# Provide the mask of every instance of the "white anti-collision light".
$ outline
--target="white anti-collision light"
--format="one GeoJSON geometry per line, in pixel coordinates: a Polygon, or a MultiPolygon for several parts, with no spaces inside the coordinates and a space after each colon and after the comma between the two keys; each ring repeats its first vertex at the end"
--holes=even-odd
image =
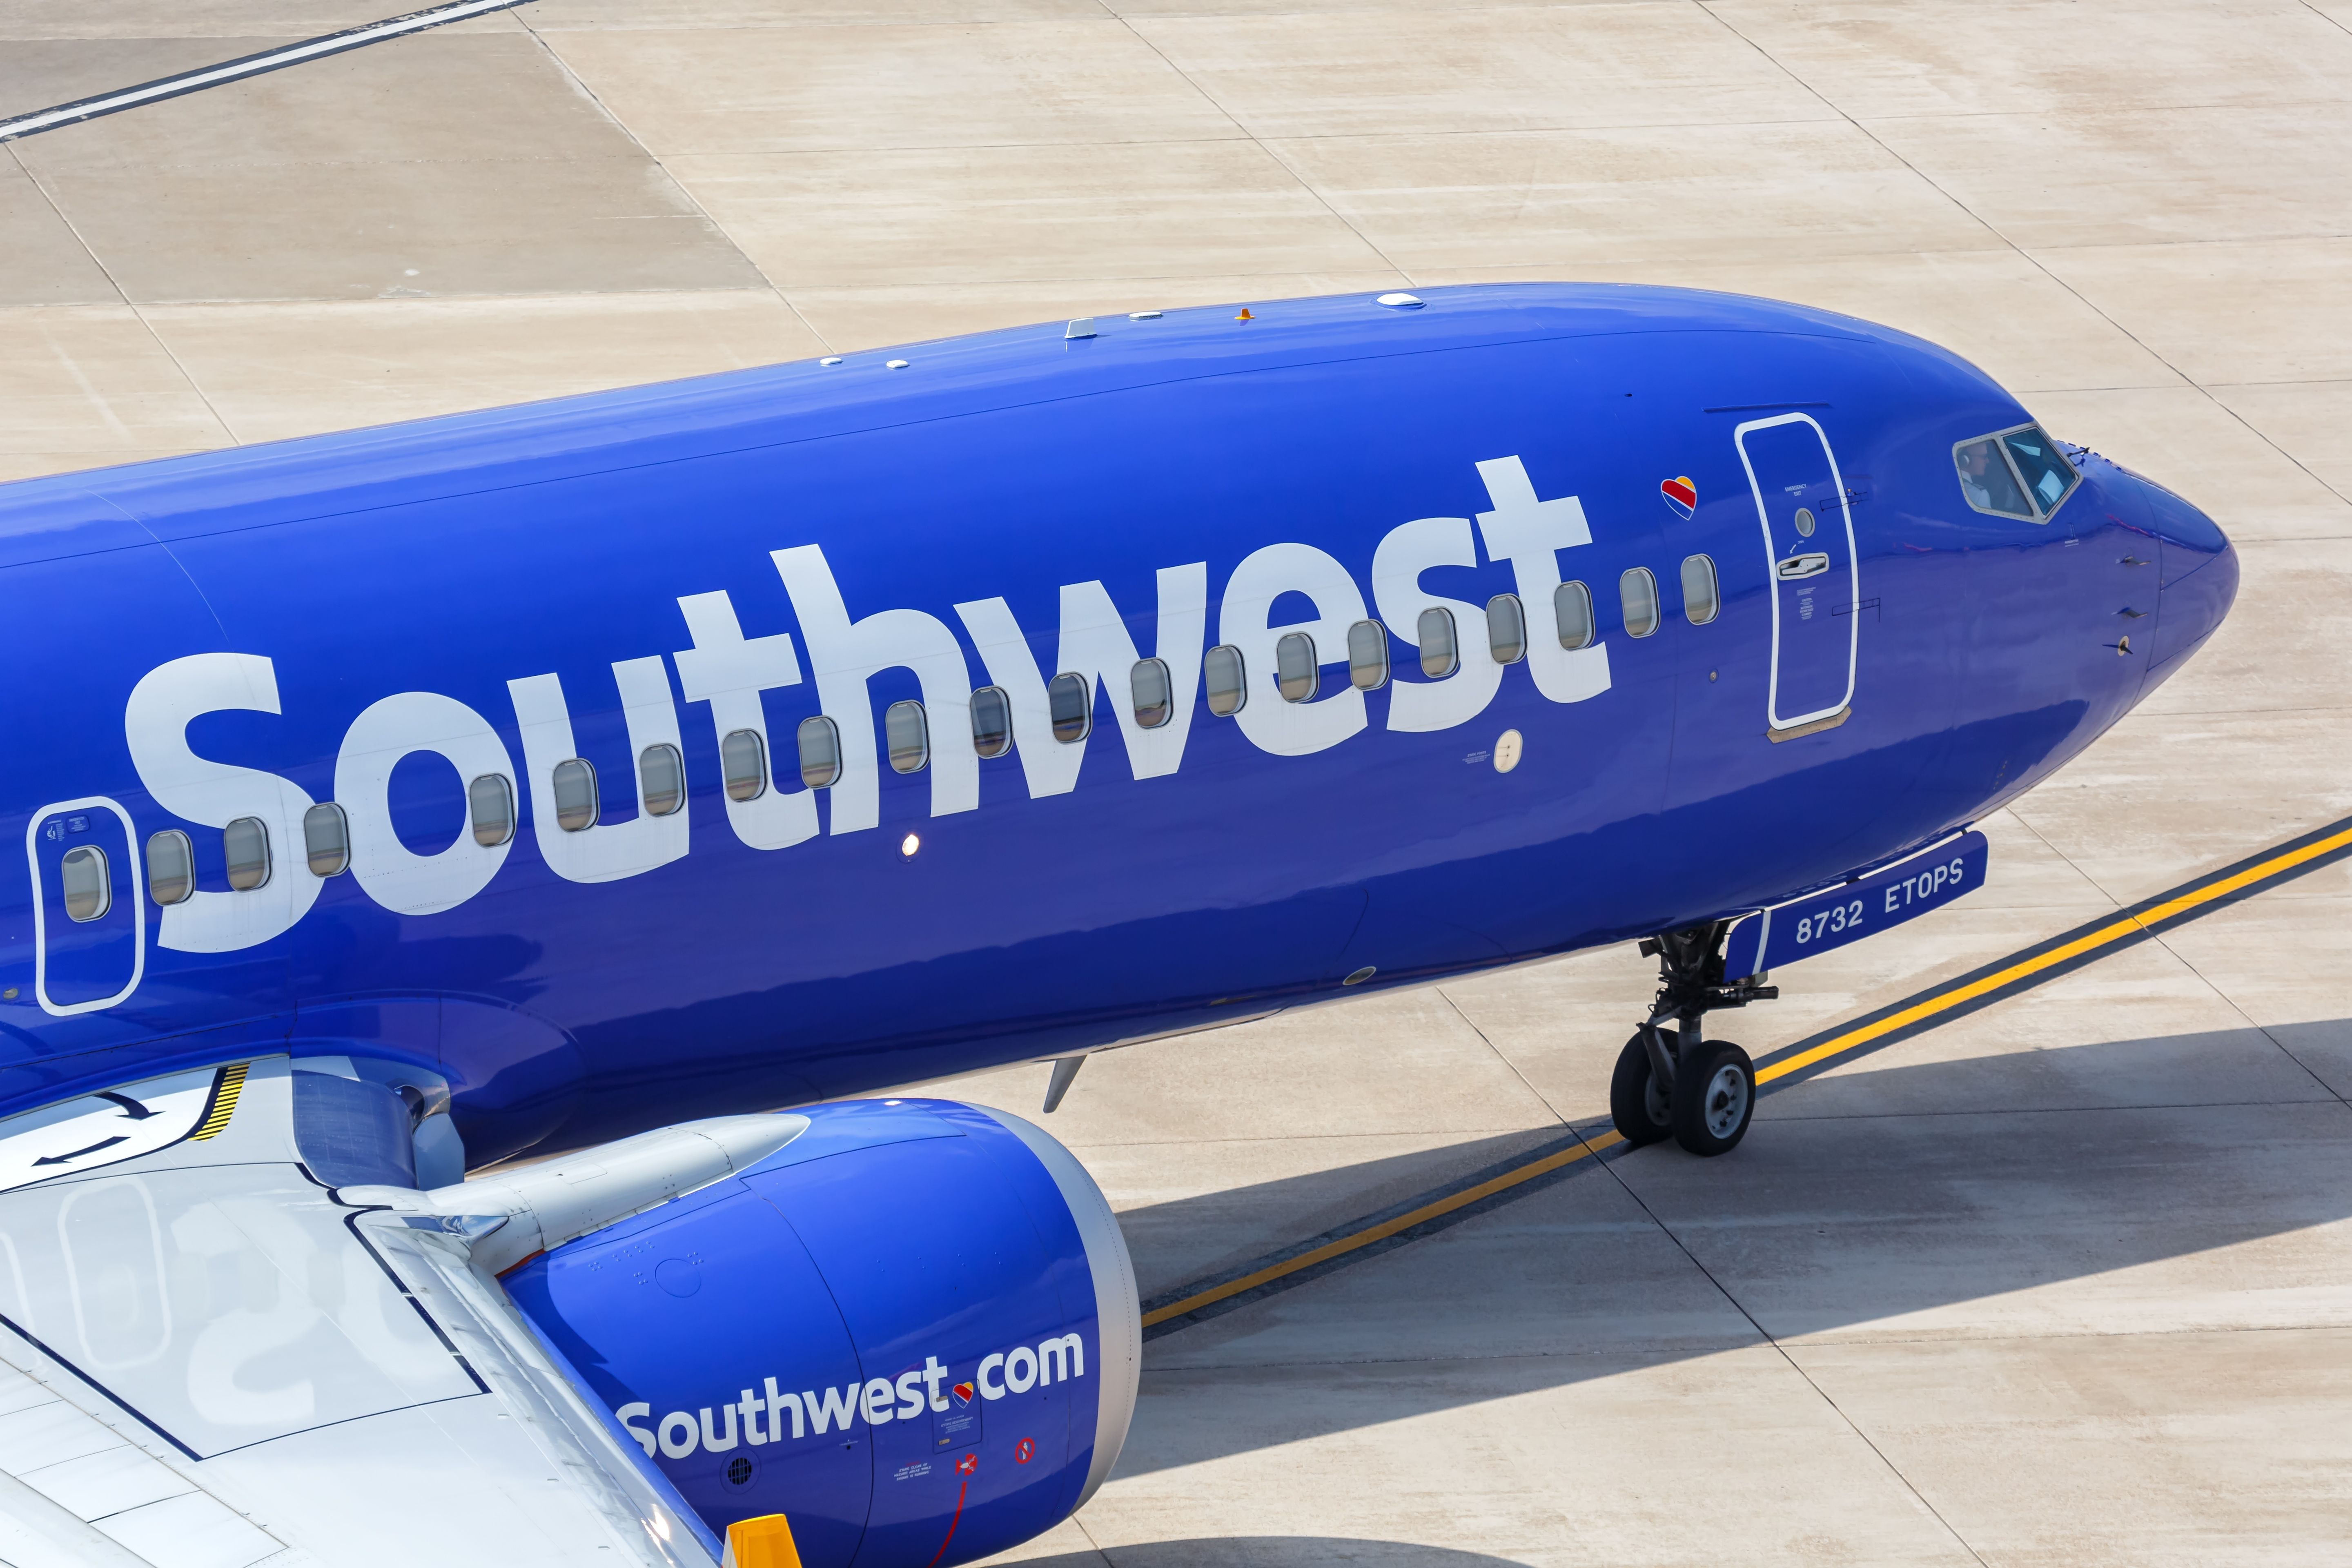
{"type": "Polygon", "coordinates": [[[886,363],[886,368],[896,369],[908,368],[909,362],[904,360],[890,360],[886,363]]]}
{"type": "Polygon", "coordinates": [[[900,847],[902,857],[911,858],[917,854],[920,847],[919,837],[910,832],[902,840],[900,847]]]}
{"type": "Polygon", "coordinates": [[[1413,309],[1422,307],[1424,303],[1418,296],[1403,292],[1392,292],[1377,297],[1376,303],[1393,309],[1413,309]]]}
{"type": "Polygon", "coordinates": [[[837,365],[843,363],[842,356],[825,356],[820,360],[820,365],[830,366],[837,365]]]}
{"type": "Polygon", "coordinates": [[[1161,319],[1163,312],[1155,310],[1129,312],[1129,319],[1132,321],[1150,321],[1161,319]]]}

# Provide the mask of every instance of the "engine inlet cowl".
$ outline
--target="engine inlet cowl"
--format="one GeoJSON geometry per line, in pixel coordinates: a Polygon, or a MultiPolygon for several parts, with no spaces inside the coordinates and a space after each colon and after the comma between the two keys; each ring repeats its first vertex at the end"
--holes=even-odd
{"type": "Polygon", "coordinates": [[[1139,1364],[1140,1326],[1131,1266],[1108,1205],[1078,1163],[1041,1130],[1003,1112],[942,1101],[900,1100],[805,1107],[806,1130],[742,1172],[535,1257],[505,1277],[509,1293],[620,1430],[717,1534],[740,1521],[783,1515],[806,1568],[943,1568],[996,1552],[1046,1530],[1079,1507],[1108,1473],[1128,1430],[1139,1364]]]}

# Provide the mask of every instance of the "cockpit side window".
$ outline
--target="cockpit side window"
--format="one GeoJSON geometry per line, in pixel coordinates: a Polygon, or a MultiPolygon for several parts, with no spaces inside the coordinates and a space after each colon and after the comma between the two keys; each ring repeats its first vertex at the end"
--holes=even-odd
{"type": "Polygon", "coordinates": [[[2080,477],[2074,466],[2037,426],[2005,434],[2002,440],[2028,491],[2042,516],[2046,519],[2066,497],[2080,477]]]}
{"type": "Polygon", "coordinates": [[[1968,504],[1980,512],[2034,521],[2034,513],[2003,454],[1999,437],[1985,437],[1958,444],[1953,450],[1961,489],[1968,504]]]}

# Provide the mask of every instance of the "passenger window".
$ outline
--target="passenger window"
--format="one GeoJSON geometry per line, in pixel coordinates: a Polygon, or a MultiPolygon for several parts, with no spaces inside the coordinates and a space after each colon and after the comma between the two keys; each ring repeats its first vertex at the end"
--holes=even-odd
{"type": "Polygon", "coordinates": [[[1239,648],[1232,645],[1220,645],[1208,650],[1203,658],[1205,701],[1211,712],[1218,716],[1231,716],[1243,709],[1247,696],[1244,660],[1239,648]]]}
{"type": "Polygon", "coordinates": [[[1137,661],[1131,670],[1130,682],[1133,708],[1138,724],[1146,729],[1162,727],[1172,718],[1172,676],[1164,660],[1154,658],[1137,661]]]}
{"type": "Polygon", "coordinates": [[[840,741],[837,728],[830,718],[819,714],[801,721],[796,732],[800,773],[804,784],[813,790],[829,787],[838,780],[842,772],[840,741]]]}
{"type": "Polygon", "coordinates": [[[1441,606],[1433,606],[1422,612],[1416,625],[1420,667],[1424,678],[1441,680],[1454,673],[1459,663],[1456,628],[1451,612],[1441,606]]]}
{"type": "Polygon", "coordinates": [[[1654,577],[1646,568],[1635,567],[1621,574],[1621,608],[1626,632],[1633,638],[1645,637],[1657,630],[1661,619],[1658,595],[1654,577]]]}
{"type": "Polygon", "coordinates": [[[1090,731],[1093,683],[1088,677],[1066,671],[1055,677],[1048,684],[1048,703],[1052,731],[1057,742],[1073,743],[1084,741],[1090,731]]]}
{"type": "Polygon", "coordinates": [[[559,827],[567,832],[583,832],[595,825],[599,816],[599,798],[593,765],[583,759],[575,758],[556,763],[552,774],[552,791],[559,827]]]}
{"type": "Polygon", "coordinates": [[[331,801],[312,805],[304,815],[303,825],[307,866],[313,874],[323,879],[340,875],[348,868],[350,859],[348,822],[343,808],[331,801]]]}
{"type": "Polygon", "coordinates": [[[1000,758],[1012,749],[1013,739],[1009,695],[1001,688],[990,686],[972,692],[970,707],[974,749],[982,758],[1000,758]]]}
{"type": "Polygon", "coordinates": [[[61,858],[60,874],[65,907],[70,920],[79,923],[94,921],[108,913],[111,901],[110,871],[105,855],[98,847],[84,846],[70,850],[61,858]]]}
{"type": "Polygon", "coordinates": [[[1595,637],[1595,625],[1591,595],[1587,586],[1579,580],[1561,583],[1554,591],[1554,608],[1559,643],[1564,649],[1576,650],[1591,646],[1595,637]]]}
{"type": "Polygon", "coordinates": [[[2037,426],[2007,434],[2003,441],[2032,499],[2044,519],[2050,515],[2071,490],[2080,476],[2072,464],[2037,426]]]}
{"type": "Polygon", "coordinates": [[[152,834],[145,847],[149,892],[157,904],[168,907],[186,900],[194,892],[193,846],[186,833],[173,828],[152,834]]]}
{"type": "Polygon", "coordinates": [[[1390,674],[1390,659],[1387,633],[1383,625],[1377,620],[1366,619],[1349,626],[1347,638],[1350,683],[1359,689],[1367,691],[1380,689],[1387,683],[1390,674]]]}
{"type": "Polygon", "coordinates": [[[1962,443],[1955,448],[1955,459],[1964,496],[1973,510],[2032,521],[2032,511],[1993,437],[1962,443]]]}
{"type": "Polygon", "coordinates": [[[1319,687],[1319,668],[1314,642],[1308,634],[1294,632],[1284,635],[1276,643],[1276,681],[1279,693],[1285,700],[1295,703],[1307,702],[1316,696],[1319,687]]]}
{"type": "Polygon", "coordinates": [[[898,773],[909,774],[921,771],[929,762],[929,741],[926,711],[919,700],[905,700],[891,703],[885,714],[885,734],[890,765],[898,773]]]}
{"type": "Polygon", "coordinates": [[[227,879],[232,889],[242,891],[257,889],[268,882],[271,869],[268,837],[266,826],[258,817],[241,817],[229,822],[222,831],[227,879]]]}
{"type": "Polygon", "coordinates": [[[1491,656],[1496,663],[1507,665],[1520,662],[1526,655],[1525,615],[1522,604],[1516,595],[1503,594],[1491,598],[1486,607],[1487,626],[1491,656]]]}
{"type": "Polygon", "coordinates": [[[727,789],[727,799],[758,799],[767,793],[767,748],[756,729],[731,729],[719,739],[719,781],[727,789]]]}
{"type": "Polygon", "coordinates": [[[478,846],[494,848],[511,840],[515,824],[514,796],[510,783],[504,775],[493,773],[477,777],[467,785],[467,799],[472,835],[478,846]]]}
{"type": "Polygon", "coordinates": [[[646,748],[639,757],[640,802],[647,816],[659,816],[674,814],[683,805],[685,797],[682,760],[677,749],[665,743],[646,748]]]}
{"type": "Polygon", "coordinates": [[[1702,553],[1685,557],[1680,569],[1681,585],[1686,618],[1693,626],[1705,626],[1716,619],[1719,612],[1719,595],[1716,568],[1710,557],[1702,553]]]}
{"type": "Polygon", "coordinates": [[[755,730],[739,730],[724,735],[720,744],[723,786],[730,800],[746,803],[763,795],[767,786],[767,767],[762,739],[755,730]]]}

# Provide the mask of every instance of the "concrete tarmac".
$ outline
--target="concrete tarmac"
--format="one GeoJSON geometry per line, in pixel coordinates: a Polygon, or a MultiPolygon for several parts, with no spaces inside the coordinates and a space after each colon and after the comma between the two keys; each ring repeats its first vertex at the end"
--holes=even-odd
{"type": "MultiPolygon", "coordinates": [[[[1759,1054],[2352,811],[2352,5],[2343,0],[1664,0],[1512,5],[1440,0],[538,0],[511,12],[8,144],[0,154],[0,478],[60,471],[1032,321],[1152,307],[1505,278],[1686,283],[1805,300],[1910,329],[1976,359],[2048,423],[2190,496],[2239,542],[2244,590],[2210,648],[2081,760],[1993,820],[1990,883],[1941,913],[1781,973],[1785,999],[1727,1021],[1759,1054]]],[[[2352,869],[2339,864],[1768,1099],[1743,1148],[1715,1163],[1654,1147],[1588,1170],[1445,1231],[1153,1342],[1127,1456],[1084,1514],[1012,1557],[1070,1567],[1748,1563],[2344,1563],[2352,1552],[2352,869]]],[[[1604,1125],[1607,1070],[1650,988],[1649,965],[1618,949],[1102,1056],[1052,1119],[1121,1209],[1148,1294],[1234,1267],[1576,1129],[1604,1125]]],[[[39,108],[394,13],[384,0],[0,0],[0,115],[39,108]]],[[[1042,1065],[933,1087],[1034,1114],[1042,1065]]]]}

